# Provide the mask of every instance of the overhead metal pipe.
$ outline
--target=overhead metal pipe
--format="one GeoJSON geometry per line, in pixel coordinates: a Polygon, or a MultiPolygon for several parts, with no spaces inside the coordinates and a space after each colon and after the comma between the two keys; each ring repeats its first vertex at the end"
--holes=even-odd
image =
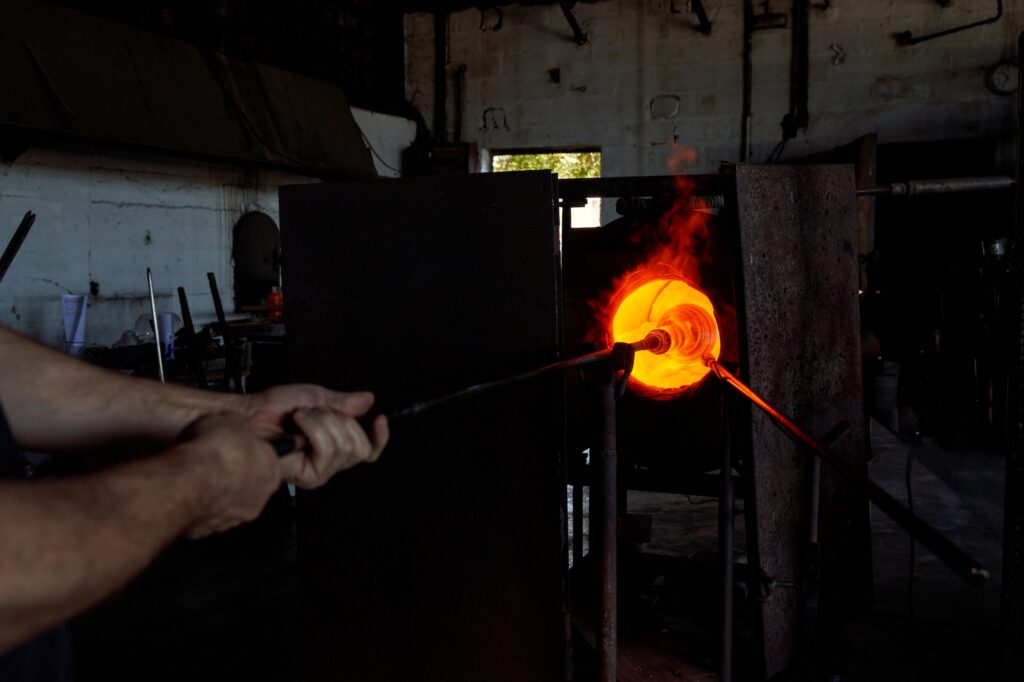
{"type": "Polygon", "coordinates": [[[983,176],[981,177],[969,177],[938,179],[912,180],[857,189],[857,196],[910,196],[985,191],[994,191],[1012,189],[1017,183],[1011,176],[983,176]]]}

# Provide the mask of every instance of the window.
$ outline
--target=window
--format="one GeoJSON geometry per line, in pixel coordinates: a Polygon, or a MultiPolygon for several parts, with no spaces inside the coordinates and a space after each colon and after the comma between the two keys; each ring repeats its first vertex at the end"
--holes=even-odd
{"type": "MultiPolygon", "coordinates": [[[[495,172],[538,170],[549,170],[558,175],[560,179],[597,178],[601,177],[601,151],[572,151],[565,152],[493,153],[491,161],[491,169],[495,172]]],[[[601,223],[601,200],[597,198],[589,198],[586,206],[572,208],[571,222],[573,228],[582,228],[599,227],[601,223]]]]}

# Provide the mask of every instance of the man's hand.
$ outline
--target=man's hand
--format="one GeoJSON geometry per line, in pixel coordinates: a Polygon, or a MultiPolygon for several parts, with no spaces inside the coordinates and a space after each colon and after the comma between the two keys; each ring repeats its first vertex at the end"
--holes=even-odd
{"type": "Polygon", "coordinates": [[[195,471],[203,479],[199,487],[202,493],[195,520],[185,530],[185,537],[198,538],[227,530],[258,517],[270,496],[278,489],[282,481],[282,463],[268,442],[254,433],[254,424],[236,414],[224,413],[201,418],[189,426],[182,434],[182,443],[173,449],[170,455],[179,459],[183,469],[195,471]]]}
{"type": "Polygon", "coordinates": [[[283,479],[304,488],[314,488],[322,485],[336,473],[361,463],[376,461],[387,442],[389,434],[386,418],[381,415],[374,419],[369,436],[356,419],[366,414],[373,405],[374,397],[370,392],[339,393],[316,385],[294,384],[271,388],[264,392],[247,396],[244,413],[250,416],[258,434],[265,438],[274,438],[287,432],[289,419],[296,425],[308,444],[308,452],[289,455],[281,459],[283,479]]]}
{"type": "Polygon", "coordinates": [[[389,437],[386,420],[382,414],[376,417],[371,428],[372,436],[368,436],[360,424],[353,417],[326,408],[301,408],[293,413],[293,419],[309,443],[309,452],[291,454],[281,460],[284,479],[302,488],[315,488],[323,484],[336,473],[364,462],[373,462],[378,459],[389,437]]]}

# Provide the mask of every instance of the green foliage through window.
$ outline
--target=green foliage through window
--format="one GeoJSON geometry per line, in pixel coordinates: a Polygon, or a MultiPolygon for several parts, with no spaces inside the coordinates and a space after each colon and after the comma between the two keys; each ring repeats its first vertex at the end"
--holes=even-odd
{"type": "Polygon", "coordinates": [[[492,159],[492,168],[494,172],[539,170],[550,170],[558,175],[561,179],[597,178],[601,177],[600,152],[561,152],[559,153],[512,154],[495,155],[492,159]]]}

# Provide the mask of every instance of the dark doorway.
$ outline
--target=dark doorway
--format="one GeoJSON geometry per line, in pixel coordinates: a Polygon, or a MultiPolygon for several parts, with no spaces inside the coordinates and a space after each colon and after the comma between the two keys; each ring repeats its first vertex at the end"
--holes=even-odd
{"type": "Polygon", "coordinates": [[[235,304],[236,310],[246,306],[260,305],[272,288],[279,284],[280,261],[280,233],[277,225],[271,217],[261,212],[251,212],[244,215],[235,226],[233,233],[233,249],[235,304]]]}

